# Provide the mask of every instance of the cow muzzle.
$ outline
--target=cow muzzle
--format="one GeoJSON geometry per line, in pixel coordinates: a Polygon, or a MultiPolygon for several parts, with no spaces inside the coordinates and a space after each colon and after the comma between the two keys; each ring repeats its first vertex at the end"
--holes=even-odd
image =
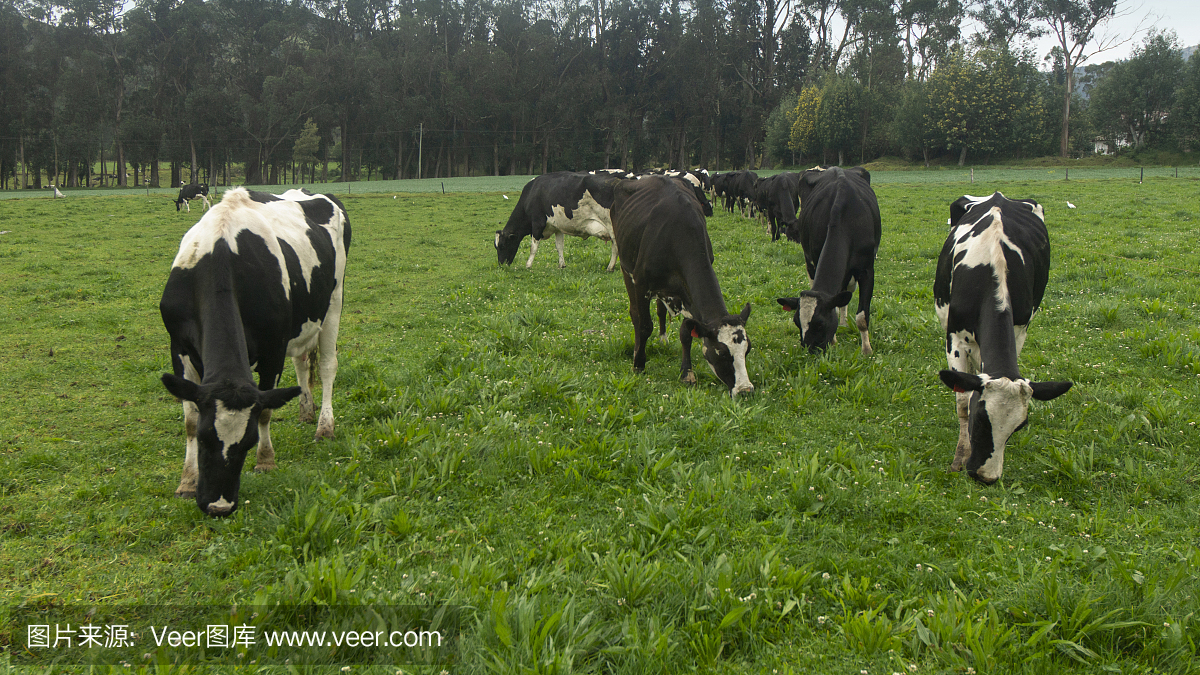
{"type": "Polygon", "coordinates": [[[209,516],[220,517],[228,516],[235,511],[238,503],[227,501],[223,496],[216,501],[210,503],[204,509],[209,516]]]}

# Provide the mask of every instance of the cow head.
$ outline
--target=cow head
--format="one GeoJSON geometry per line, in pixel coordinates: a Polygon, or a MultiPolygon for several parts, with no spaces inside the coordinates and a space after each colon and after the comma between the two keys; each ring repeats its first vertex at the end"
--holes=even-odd
{"type": "Polygon", "coordinates": [[[515,258],[517,252],[521,241],[523,237],[514,233],[503,230],[496,231],[494,244],[498,255],[498,264],[506,265],[512,263],[515,258]]]}
{"type": "Polygon", "coordinates": [[[252,385],[229,382],[201,384],[167,373],[161,378],[168,391],[178,398],[195,404],[199,412],[199,422],[194,432],[197,444],[197,465],[198,473],[195,497],[198,507],[207,514],[215,516],[229,515],[237,509],[241,470],[248,452],[257,445],[259,438],[258,423],[262,410],[279,408],[301,393],[300,387],[294,387],[261,391],[252,385]]]}
{"type": "Polygon", "coordinates": [[[833,340],[839,324],[837,308],[848,305],[852,296],[852,291],[844,291],[836,295],[831,295],[818,291],[809,290],[801,293],[800,297],[777,298],[777,302],[787,310],[794,312],[793,320],[801,333],[801,343],[812,353],[823,351],[833,340]]]}
{"type": "Polygon", "coordinates": [[[711,324],[706,324],[690,319],[684,319],[683,330],[690,330],[692,336],[702,338],[702,350],[706,361],[715,375],[725,384],[734,398],[740,393],[752,393],[755,389],[749,378],[746,366],[746,357],[752,346],[745,330],[745,324],[751,312],[751,305],[747,302],[739,315],[729,315],[711,324]]]}
{"type": "Polygon", "coordinates": [[[1054,399],[1068,391],[1073,383],[1068,381],[1046,382],[1032,382],[1028,379],[992,378],[987,375],[976,375],[950,370],[941,370],[938,377],[958,394],[970,394],[968,425],[971,453],[966,465],[969,476],[982,483],[991,485],[1002,476],[1004,448],[1009,437],[1027,424],[1029,403],[1033,399],[1045,401],[1054,399]]]}

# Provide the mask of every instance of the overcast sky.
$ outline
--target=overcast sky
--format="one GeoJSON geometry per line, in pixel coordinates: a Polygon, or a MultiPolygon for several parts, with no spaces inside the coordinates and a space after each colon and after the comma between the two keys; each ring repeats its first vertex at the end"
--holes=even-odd
{"type": "MultiPolygon", "coordinates": [[[[1141,45],[1149,27],[1173,30],[1178,37],[1181,47],[1200,45],[1200,0],[1120,0],[1117,8],[1122,17],[1108,23],[1108,34],[1126,42],[1110,50],[1091,57],[1087,63],[1101,63],[1129,58],[1135,48],[1141,45]],[[1128,40],[1140,23],[1143,32],[1128,40]]],[[[1038,56],[1043,58],[1057,43],[1048,36],[1040,39],[1036,44],[1038,56]]]]}

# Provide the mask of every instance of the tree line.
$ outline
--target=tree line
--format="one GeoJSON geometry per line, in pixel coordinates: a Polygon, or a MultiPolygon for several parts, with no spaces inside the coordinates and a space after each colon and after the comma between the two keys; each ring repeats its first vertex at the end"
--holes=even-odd
{"type": "Polygon", "coordinates": [[[137,0],[5,0],[0,14],[0,186],[40,186],[41,176],[60,186],[166,184],[159,165],[170,165],[169,185],[177,185],[187,168],[191,180],[228,184],[235,170],[246,184],[541,173],[569,169],[703,166],[715,170],[822,161],[857,162],[888,154],[989,158],[1079,152],[1101,135],[1116,140],[1129,132],[1136,144],[1174,139],[1188,148],[1196,142],[1198,58],[1185,65],[1172,35],[1154,32],[1130,61],[1082,71],[1084,61],[1107,48],[1096,32],[1119,14],[1117,0],[799,0],[137,0]],[[1043,31],[1053,33],[1061,45],[1044,61],[1026,45],[1043,31]],[[1126,93],[1153,80],[1163,85],[1131,102],[1126,93]],[[968,18],[983,29],[972,36],[962,34],[968,18]],[[1077,87],[1078,72],[1092,79],[1077,87]]]}

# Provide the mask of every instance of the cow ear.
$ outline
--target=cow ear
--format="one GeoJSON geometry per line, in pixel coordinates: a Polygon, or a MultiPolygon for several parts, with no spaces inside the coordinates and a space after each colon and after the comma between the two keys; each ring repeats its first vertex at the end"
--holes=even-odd
{"type": "Polygon", "coordinates": [[[777,302],[786,310],[790,312],[798,310],[799,298],[797,297],[789,297],[787,298],[777,298],[777,302]]]}
{"type": "Polygon", "coordinates": [[[189,401],[194,403],[198,402],[200,391],[200,386],[196,383],[169,373],[164,373],[161,379],[167,390],[178,399],[189,401]]]}
{"type": "Polygon", "coordinates": [[[861,167],[853,167],[846,170],[847,172],[859,175],[870,185],[870,175],[869,171],[864,168],[860,166],[861,167]]]}
{"type": "Polygon", "coordinates": [[[971,200],[966,195],[953,202],[950,206],[950,221],[951,227],[955,226],[966,213],[971,200]]]}
{"type": "Polygon", "coordinates": [[[1033,398],[1042,401],[1047,401],[1058,397],[1065,393],[1072,387],[1073,383],[1069,381],[1055,381],[1051,382],[1030,382],[1033,398]]]}
{"type": "Polygon", "coordinates": [[[738,315],[742,321],[743,325],[747,321],[751,313],[751,305],[748,301],[744,306],[742,310],[738,315]]]}
{"type": "Polygon", "coordinates": [[[982,391],[983,387],[982,379],[976,375],[952,370],[939,370],[939,378],[949,387],[957,392],[978,391],[982,391]]]}
{"type": "Polygon", "coordinates": [[[711,332],[705,324],[691,319],[684,319],[681,325],[682,329],[689,332],[693,338],[700,338],[715,339],[715,335],[711,332]]]}
{"type": "Polygon", "coordinates": [[[259,403],[266,409],[276,409],[281,407],[301,394],[301,387],[297,387],[279,388],[259,393],[259,403]]]}

